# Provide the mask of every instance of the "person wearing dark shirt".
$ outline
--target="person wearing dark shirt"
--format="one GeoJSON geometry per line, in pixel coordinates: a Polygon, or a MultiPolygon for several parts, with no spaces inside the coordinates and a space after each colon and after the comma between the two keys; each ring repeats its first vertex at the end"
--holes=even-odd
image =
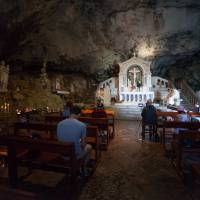
{"type": "MultiPolygon", "coordinates": [[[[145,139],[145,129],[147,125],[150,128],[148,129],[153,131],[153,134],[156,134],[156,128],[157,120],[156,109],[152,104],[152,100],[150,99],[148,99],[146,103],[146,105],[143,109],[141,114],[142,118],[142,139],[145,139]]],[[[152,132],[150,130],[150,139],[152,135],[152,132]]]]}
{"type": "Polygon", "coordinates": [[[104,104],[100,101],[102,100],[98,100],[96,105],[96,109],[99,110],[104,110],[104,104]]]}
{"type": "Polygon", "coordinates": [[[65,104],[64,109],[62,113],[62,117],[68,118],[70,115],[70,109],[73,105],[74,104],[70,101],[69,101],[65,104]]]}
{"type": "Polygon", "coordinates": [[[100,99],[98,100],[93,112],[92,113],[92,117],[95,118],[106,118],[107,116],[107,115],[104,109],[104,105],[101,101],[100,99]]]}

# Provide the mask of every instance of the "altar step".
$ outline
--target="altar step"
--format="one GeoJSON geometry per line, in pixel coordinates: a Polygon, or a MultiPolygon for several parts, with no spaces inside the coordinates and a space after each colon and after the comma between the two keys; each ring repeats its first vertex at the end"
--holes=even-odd
{"type": "Polygon", "coordinates": [[[186,110],[191,111],[194,109],[193,107],[189,102],[187,98],[184,94],[181,93],[180,98],[181,96],[182,101],[181,102],[181,106],[183,106],[186,110]]]}
{"type": "Polygon", "coordinates": [[[142,108],[139,107],[134,105],[128,105],[120,104],[116,104],[112,106],[112,108],[115,112],[115,117],[116,119],[127,120],[141,120],[141,114],[142,108]]]}

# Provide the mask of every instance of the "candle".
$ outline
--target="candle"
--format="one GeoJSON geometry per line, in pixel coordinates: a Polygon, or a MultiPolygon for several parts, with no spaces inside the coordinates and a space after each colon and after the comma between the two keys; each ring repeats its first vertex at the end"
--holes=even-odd
{"type": "Polygon", "coordinates": [[[6,101],[4,104],[4,112],[6,112],[6,101]]]}
{"type": "Polygon", "coordinates": [[[3,105],[2,104],[1,109],[2,113],[4,109],[3,105]]]}
{"type": "Polygon", "coordinates": [[[8,113],[10,110],[10,106],[8,102],[7,106],[8,108],[8,113]]]}

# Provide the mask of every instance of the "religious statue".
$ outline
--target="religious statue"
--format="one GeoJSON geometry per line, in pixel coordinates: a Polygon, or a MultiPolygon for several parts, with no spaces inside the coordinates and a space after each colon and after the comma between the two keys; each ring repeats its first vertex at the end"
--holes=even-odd
{"type": "Polygon", "coordinates": [[[41,82],[44,88],[45,87],[48,85],[48,79],[46,71],[47,66],[45,61],[43,64],[43,66],[41,70],[41,82]]]}
{"type": "Polygon", "coordinates": [[[140,91],[140,89],[142,86],[142,73],[141,69],[137,66],[131,66],[133,67],[129,68],[127,76],[129,81],[130,81],[131,87],[132,90],[136,88],[137,87],[140,91]]]}
{"type": "Polygon", "coordinates": [[[138,79],[136,79],[136,84],[139,91],[140,91],[140,89],[142,86],[142,84],[140,80],[138,79]]]}
{"type": "Polygon", "coordinates": [[[164,100],[164,102],[170,105],[175,105],[179,106],[180,104],[180,94],[178,90],[173,88],[170,88],[169,87],[167,96],[164,100]]]}
{"type": "Polygon", "coordinates": [[[3,92],[7,92],[8,81],[9,75],[10,66],[5,64],[5,61],[1,61],[0,66],[0,91],[3,92]]]}
{"type": "Polygon", "coordinates": [[[58,78],[56,78],[55,89],[57,90],[61,90],[60,81],[60,79],[58,78]]]}
{"type": "Polygon", "coordinates": [[[128,75],[128,79],[129,79],[131,84],[131,88],[134,88],[134,72],[130,71],[129,71],[128,75]]]}

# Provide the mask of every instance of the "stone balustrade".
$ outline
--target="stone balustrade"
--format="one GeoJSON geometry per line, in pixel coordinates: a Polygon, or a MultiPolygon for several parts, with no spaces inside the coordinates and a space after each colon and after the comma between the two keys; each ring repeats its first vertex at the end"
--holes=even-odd
{"type": "Polygon", "coordinates": [[[148,91],[146,92],[121,92],[120,95],[120,101],[124,101],[125,102],[134,104],[135,103],[146,103],[147,99],[152,99],[153,101],[154,97],[154,92],[148,91]]]}

